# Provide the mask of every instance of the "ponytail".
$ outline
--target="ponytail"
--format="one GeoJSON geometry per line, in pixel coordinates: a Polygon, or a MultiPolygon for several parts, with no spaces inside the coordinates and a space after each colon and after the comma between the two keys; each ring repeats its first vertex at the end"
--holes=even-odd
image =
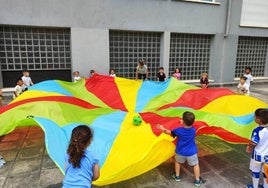
{"type": "Polygon", "coordinates": [[[69,155],[69,163],[71,163],[76,169],[76,167],[80,168],[80,164],[81,160],[84,156],[85,151],[89,144],[93,136],[93,134],[91,130],[88,126],[84,125],[81,125],[73,129],[72,134],[69,145],[67,151],[67,152],[69,155]]]}

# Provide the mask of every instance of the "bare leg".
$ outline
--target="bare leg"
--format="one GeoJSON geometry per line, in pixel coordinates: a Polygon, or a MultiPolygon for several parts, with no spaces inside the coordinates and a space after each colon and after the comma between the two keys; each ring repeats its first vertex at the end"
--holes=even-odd
{"type": "Polygon", "coordinates": [[[180,162],[179,164],[176,160],[175,163],[175,172],[176,176],[180,176],[180,162]]]}
{"type": "Polygon", "coordinates": [[[193,168],[194,172],[195,180],[200,180],[200,169],[199,164],[195,165],[193,168]]]}

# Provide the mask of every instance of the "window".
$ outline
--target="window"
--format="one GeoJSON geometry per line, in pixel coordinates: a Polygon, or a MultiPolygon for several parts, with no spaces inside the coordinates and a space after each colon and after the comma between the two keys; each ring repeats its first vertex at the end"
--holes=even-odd
{"type": "Polygon", "coordinates": [[[31,70],[56,69],[70,69],[71,65],[70,58],[70,30],[68,29],[47,28],[29,27],[18,27],[0,26],[0,63],[2,71],[18,70],[27,69],[31,70]],[[59,63],[62,66],[54,66],[59,63]],[[60,58],[58,54],[61,54],[60,58]]]}
{"type": "Polygon", "coordinates": [[[156,80],[156,74],[160,65],[160,41],[161,33],[149,32],[114,31],[110,31],[109,35],[110,47],[110,68],[115,70],[116,74],[121,77],[130,78],[134,78],[136,69],[139,59],[144,59],[149,69],[149,79],[156,80]]]}
{"type": "Polygon", "coordinates": [[[238,42],[237,53],[236,64],[235,73],[235,77],[239,77],[244,74],[244,70],[246,66],[250,66],[252,69],[252,75],[255,77],[263,77],[264,75],[265,66],[266,62],[268,43],[268,38],[254,37],[250,37],[240,36],[238,42]]]}
{"type": "Polygon", "coordinates": [[[210,55],[211,39],[211,35],[186,34],[173,33],[171,34],[170,45],[169,74],[172,75],[175,69],[178,68],[181,70],[183,80],[191,80],[200,79],[201,73],[206,71],[208,74],[209,68],[210,55]]]}

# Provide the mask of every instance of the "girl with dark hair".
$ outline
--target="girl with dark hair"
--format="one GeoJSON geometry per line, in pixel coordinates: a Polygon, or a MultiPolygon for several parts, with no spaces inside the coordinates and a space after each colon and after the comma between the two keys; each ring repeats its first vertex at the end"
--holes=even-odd
{"type": "Polygon", "coordinates": [[[93,133],[89,127],[85,125],[81,125],[73,129],[70,141],[65,158],[66,163],[65,168],[65,177],[63,181],[63,188],[76,187],[81,187],[90,188],[92,181],[98,179],[100,174],[99,169],[98,160],[94,156],[87,148],[90,144],[93,137],[93,133]]]}

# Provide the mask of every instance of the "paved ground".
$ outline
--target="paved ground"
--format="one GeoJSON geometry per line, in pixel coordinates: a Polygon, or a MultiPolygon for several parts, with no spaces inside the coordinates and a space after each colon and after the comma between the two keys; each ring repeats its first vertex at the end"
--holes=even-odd
{"type": "MultiPolygon", "coordinates": [[[[44,144],[44,135],[41,129],[37,127],[28,127],[18,128],[10,134],[5,136],[0,137],[0,153],[7,162],[5,166],[0,169],[0,186],[6,188],[26,188],[47,187],[56,188],[61,187],[63,176],[47,154],[44,144]]],[[[200,187],[213,188],[238,188],[243,187],[252,180],[248,169],[248,165],[250,156],[245,151],[245,145],[233,145],[209,136],[198,136],[197,141],[199,149],[200,164],[202,177],[208,181],[200,187]]],[[[182,182],[176,182],[170,177],[173,170],[173,159],[170,159],[158,167],[138,177],[119,183],[102,187],[105,188],[185,188],[193,187],[193,176],[192,171],[187,165],[183,166],[182,173],[182,182]]],[[[251,95],[261,99],[268,103],[268,92],[267,85],[262,84],[253,86],[251,95]]],[[[6,104],[8,100],[3,101],[6,104]]]]}

